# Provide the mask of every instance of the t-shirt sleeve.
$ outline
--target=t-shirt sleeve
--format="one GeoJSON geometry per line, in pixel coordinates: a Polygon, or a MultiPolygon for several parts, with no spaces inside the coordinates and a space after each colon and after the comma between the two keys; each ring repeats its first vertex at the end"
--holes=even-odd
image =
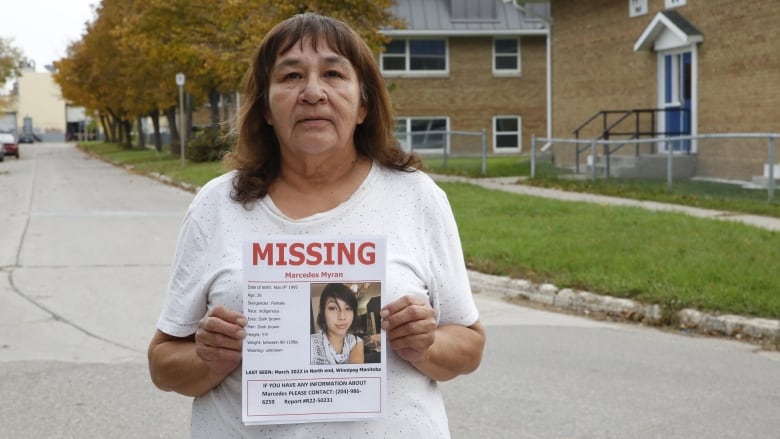
{"type": "Polygon", "coordinates": [[[181,337],[189,336],[195,332],[199,321],[207,313],[209,278],[207,274],[209,265],[208,238],[208,231],[203,228],[203,219],[198,216],[197,209],[191,206],[185,217],[180,230],[170,277],[161,314],[156,327],[161,331],[172,336],[181,337]]]}
{"type": "Polygon", "coordinates": [[[440,325],[455,324],[470,326],[478,320],[478,311],[474,302],[470,286],[458,229],[452,210],[446,195],[438,186],[431,182],[434,187],[431,191],[430,200],[425,212],[425,222],[429,224],[427,232],[427,254],[430,271],[430,278],[428,282],[429,292],[432,304],[437,313],[437,317],[440,325]]]}

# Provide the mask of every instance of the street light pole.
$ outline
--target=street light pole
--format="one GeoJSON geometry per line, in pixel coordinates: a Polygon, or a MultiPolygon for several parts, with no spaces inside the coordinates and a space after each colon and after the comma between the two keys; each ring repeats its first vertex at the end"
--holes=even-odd
{"type": "Polygon", "coordinates": [[[176,73],[176,83],[179,88],[179,98],[180,120],[179,126],[180,130],[180,147],[181,165],[184,166],[185,162],[185,151],[186,137],[184,108],[183,91],[183,87],[185,83],[185,77],[184,73],[176,73]]]}

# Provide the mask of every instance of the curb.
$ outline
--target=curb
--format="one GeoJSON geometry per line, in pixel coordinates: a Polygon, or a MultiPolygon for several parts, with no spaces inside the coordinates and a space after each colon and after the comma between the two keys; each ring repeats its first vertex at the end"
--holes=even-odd
{"type": "Polygon", "coordinates": [[[473,292],[498,295],[509,301],[526,301],[546,307],[550,307],[592,317],[612,319],[629,322],[636,322],[653,326],[677,328],[686,332],[734,338],[768,347],[780,348],[780,320],[757,318],[751,318],[735,315],[716,315],[704,313],[693,309],[684,309],[673,313],[656,304],[644,304],[630,299],[618,298],[565,288],[561,289],[552,284],[534,284],[528,281],[501,276],[490,275],[470,270],[468,273],[473,292]]]}
{"type": "MultiPolygon", "coordinates": [[[[152,172],[148,174],[150,177],[168,185],[176,187],[192,193],[196,193],[200,190],[200,186],[196,186],[185,182],[179,182],[175,181],[170,177],[166,175],[155,172],[152,172]]],[[[132,171],[133,168],[132,165],[124,165],[123,167],[128,170],[132,171]]]]}

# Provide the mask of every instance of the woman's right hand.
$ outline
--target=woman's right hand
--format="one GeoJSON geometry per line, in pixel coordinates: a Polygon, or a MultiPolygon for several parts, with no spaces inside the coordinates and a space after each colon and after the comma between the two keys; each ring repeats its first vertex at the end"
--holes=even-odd
{"type": "Polygon", "coordinates": [[[221,383],[226,377],[240,365],[242,356],[242,347],[247,319],[240,313],[232,311],[219,305],[200,320],[195,334],[185,337],[176,337],[157,330],[151,340],[148,351],[149,368],[152,381],[160,389],[194,397],[202,395],[221,383]]]}
{"type": "Polygon", "coordinates": [[[243,340],[246,336],[245,327],[248,320],[240,313],[231,310],[223,306],[217,306],[199,321],[198,328],[195,334],[196,355],[216,374],[226,376],[241,364],[243,340]]]}

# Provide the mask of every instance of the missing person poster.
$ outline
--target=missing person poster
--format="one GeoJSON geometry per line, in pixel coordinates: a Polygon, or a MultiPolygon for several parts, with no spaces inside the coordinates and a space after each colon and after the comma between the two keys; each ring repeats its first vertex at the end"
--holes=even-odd
{"type": "Polygon", "coordinates": [[[383,417],[386,411],[386,368],[385,335],[380,326],[381,297],[386,274],[386,242],[384,237],[372,236],[350,237],[314,236],[257,236],[244,240],[242,252],[245,285],[244,313],[248,320],[243,348],[242,375],[242,418],[246,425],[356,420],[383,417]]]}

